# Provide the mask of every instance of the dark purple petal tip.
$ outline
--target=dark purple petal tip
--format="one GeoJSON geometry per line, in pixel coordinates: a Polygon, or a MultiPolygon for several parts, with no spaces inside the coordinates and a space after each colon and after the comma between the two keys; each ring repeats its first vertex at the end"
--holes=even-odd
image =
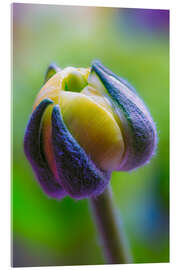
{"type": "Polygon", "coordinates": [[[37,107],[33,112],[28,123],[25,133],[24,142],[24,149],[26,156],[30,163],[35,173],[36,177],[45,193],[49,196],[55,198],[59,199],[65,196],[67,194],[66,193],[61,186],[57,182],[52,173],[50,170],[41,150],[41,138],[40,134],[41,120],[44,112],[49,105],[53,103],[50,99],[44,99],[37,107]]]}
{"type": "Polygon", "coordinates": [[[157,134],[155,125],[151,116],[148,110],[143,102],[138,95],[135,90],[130,84],[120,77],[115,74],[110,70],[103,66],[100,61],[97,60],[92,62],[92,71],[94,71],[107,91],[106,95],[119,118],[122,124],[122,130],[126,149],[123,161],[120,166],[118,170],[125,171],[129,171],[137,168],[143,165],[149,161],[155,152],[157,143],[157,134]]]}
{"type": "Polygon", "coordinates": [[[48,67],[46,71],[45,76],[44,83],[45,83],[55,74],[60,71],[62,70],[54,63],[51,63],[48,67]]]}
{"type": "Polygon", "coordinates": [[[62,186],[70,196],[78,199],[87,197],[92,196],[96,196],[103,192],[105,188],[109,182],[110,178],[110,173],[102,171],[96,167],[94,163],[90,160],[85,152],[77,142],[72,136],[66,127],[61,116],[59,105],[55,105],[53,109],[52,116],[52,139],[57,169],[59,177],[59,180],[62,186]]]}

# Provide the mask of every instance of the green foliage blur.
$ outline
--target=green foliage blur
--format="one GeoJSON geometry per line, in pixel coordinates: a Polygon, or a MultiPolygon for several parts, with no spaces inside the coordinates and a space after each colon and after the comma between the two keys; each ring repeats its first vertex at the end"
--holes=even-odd
{"type": "MultiPolygon", "coordinates": [[[[13,141],[12,180],[12,214],[13,262],[14,266],[72,265],[91,264],[101,264],[105,262],[101,252],[101,248],[89,207],[88,200],[77,201],[67,196],[61,202],[48,198],[42,191],[23,152],[23,139],[26,125],[32,111],[32,107],[36,96],[42,86],[46,69],[51,62],[55,62],[61,67],[71,66],[80,67],[88,67],[93,59],[100,59],[102,63],[119,75],[127,79],[137,90],[149,108],[157,125],[159,140],[157,152],[150,163],[144,167],[130,173],[114,172],[111,181],[113,196],[119,217],[121,217],[135,263],[169,262],[169,37],[168,22],[163,24],[159,19],[155,25],[150,24],[156,20],[145,21],[143,10],[136,14],[135,9],[103,8],[23,4],[13,4],[12,8],[13,32],[13,74],[12,111],[13,141]]],[[[156,15],[158,11],[154,9],[151,13],[156,15]]]]}

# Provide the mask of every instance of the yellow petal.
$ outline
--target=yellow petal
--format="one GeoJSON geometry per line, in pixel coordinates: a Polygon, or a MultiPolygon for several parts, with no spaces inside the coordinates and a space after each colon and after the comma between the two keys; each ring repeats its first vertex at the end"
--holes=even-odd
{"type": "Polygon", "coordinates": [[[59,72],[57,73],[49,79],[41,89],[37,96],[33,109],[34,110],[42,100],[46,98],[50,98],[51,100],[55,102],[55,104],[58,104],[59,100],[59,94],[62,89],[63,77],[61,72],[59,72]]]}
{"type": "Polygon", "coordinates": [[[46,110],[43,116],[42,120],[41,129],[42,141],[42,145],[44,152],[44,154],[48,163],[49,166],[55,177],[55,179],[58,179],[58,175],[56,166],[54,154],[52,142],[52,124],[51,120],[53,105],[50,105],[46,110]]]}
{"type": "Polygon", "coordinates": [[[121,161],[124,150],[124,143],[121,131],[112,114],[102,106],[97,103],[90,97],[80,93],[74,93],[62,91],[60,95],[60,105],[64,121],[71,133],[79,143],[84,149],[91,159],[96,163],[99,168],[106,170],[116,170],[121,161]]]}
{"type": "Polygon", "coordinates": [[[59,102],[59,95],[61,91],[65,90],[66,86],[70,89],[67,90],[73,91],[77,91],[77,92],[81,90],[85,87],[87,83],[87,79],[90,72],[90,68],[81,68],[67,67],[54,75],[49,79],[41,89],[37,96],[33,109],[34,110],[42,100],[46,98],[50,98],[56,104],[60,103],[59,102]]]}

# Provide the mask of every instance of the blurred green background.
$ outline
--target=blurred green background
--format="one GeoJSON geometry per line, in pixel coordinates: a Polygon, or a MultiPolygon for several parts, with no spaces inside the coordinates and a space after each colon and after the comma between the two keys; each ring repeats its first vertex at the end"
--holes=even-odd
{"type": "Polygon", "coordinates": [[[12,99],[13,149],[12,172],[12,224],[13,252],[12,261],[14,266],[70,265],[91,264],[104,264],[104,259],[89,208],[88,200],[77,201],[68,197],[60,201],[50,199],[44,194],[36,181],[32,170],[23,153],[23,138],[26,125],[32,110],[32,106],[36,96],[43,83],[44,75],[49,64],[54,61],[62,68],[71,65],[77,67],[88,67],[93,59],[99,59],[114,72],[127,79],[138,91],[150,109],[157,126],[159,137],[158,149],[156,155],[148,165],[133,172],[129,173],[114,172],[111,181],[113,196],[119,216],[122,218],[124,227],[135,263],[169,262],[169,103],[169,11],[155,10],[86,7],[21,4],[12,4],[13,57],[13,88],[12,99]]]}

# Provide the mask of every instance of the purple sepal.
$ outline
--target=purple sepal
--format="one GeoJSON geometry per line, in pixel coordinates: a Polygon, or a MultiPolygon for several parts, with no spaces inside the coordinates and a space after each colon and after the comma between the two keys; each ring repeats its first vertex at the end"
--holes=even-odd
{"type": "Polygon", "coordinates": [[[94,163],[90,159],[85,152],[77,142],[72,136],[66,127],[61,116],[59,105],[55,105],[53,109],[52,116],[52,140],[54,151],[59,180],[62,186],[70,196],[78,199],[85,198],[91,196],[96,196],[102,193],[109,182],[111,173],[102,171],[96,167],[94,163]]]}
{"type": "Polygon", "coordinates": [[[48,166],[48,165],[43,155],[41,147],[41,139],[40,134],[41,120],[44,112],[48,105],[52,104],[53,102],[49,99],[44,99],[37,107],[32,114],[29,121],[25,132],[24,143],[24,149],[26,156],[30,163],[35,173],[36,177],[45,193],[49,196],[55,198],[59,199],[65,196],[67,194],[66,193],[61,186],[57,182],[48,166]]]}
{"type": "Polygon", "coordinates": [[[118,114],[122,124],[122,130],[126,149],[124,157],[122,162],[119,167],[119,171],[129,171],[141,166],[148,162],[154,153],[156,148],[157,143],[157,139],[156,128],[154,123],[148,110],[145,105],[136,92],[132,86],[124,80],[102,65],[101,62],[96,60],[92,64],[92,69],[96,74],[103,84],[107,91],[107,96],[117,114],[118,114]]]}
{"type": "Polygon", "coordinates": [[[58,72],[62,70],[54,63],[51,63],[48,67],[48,69],[46,70],[44,82],[45,83],[54,75],[58,72]]]}

